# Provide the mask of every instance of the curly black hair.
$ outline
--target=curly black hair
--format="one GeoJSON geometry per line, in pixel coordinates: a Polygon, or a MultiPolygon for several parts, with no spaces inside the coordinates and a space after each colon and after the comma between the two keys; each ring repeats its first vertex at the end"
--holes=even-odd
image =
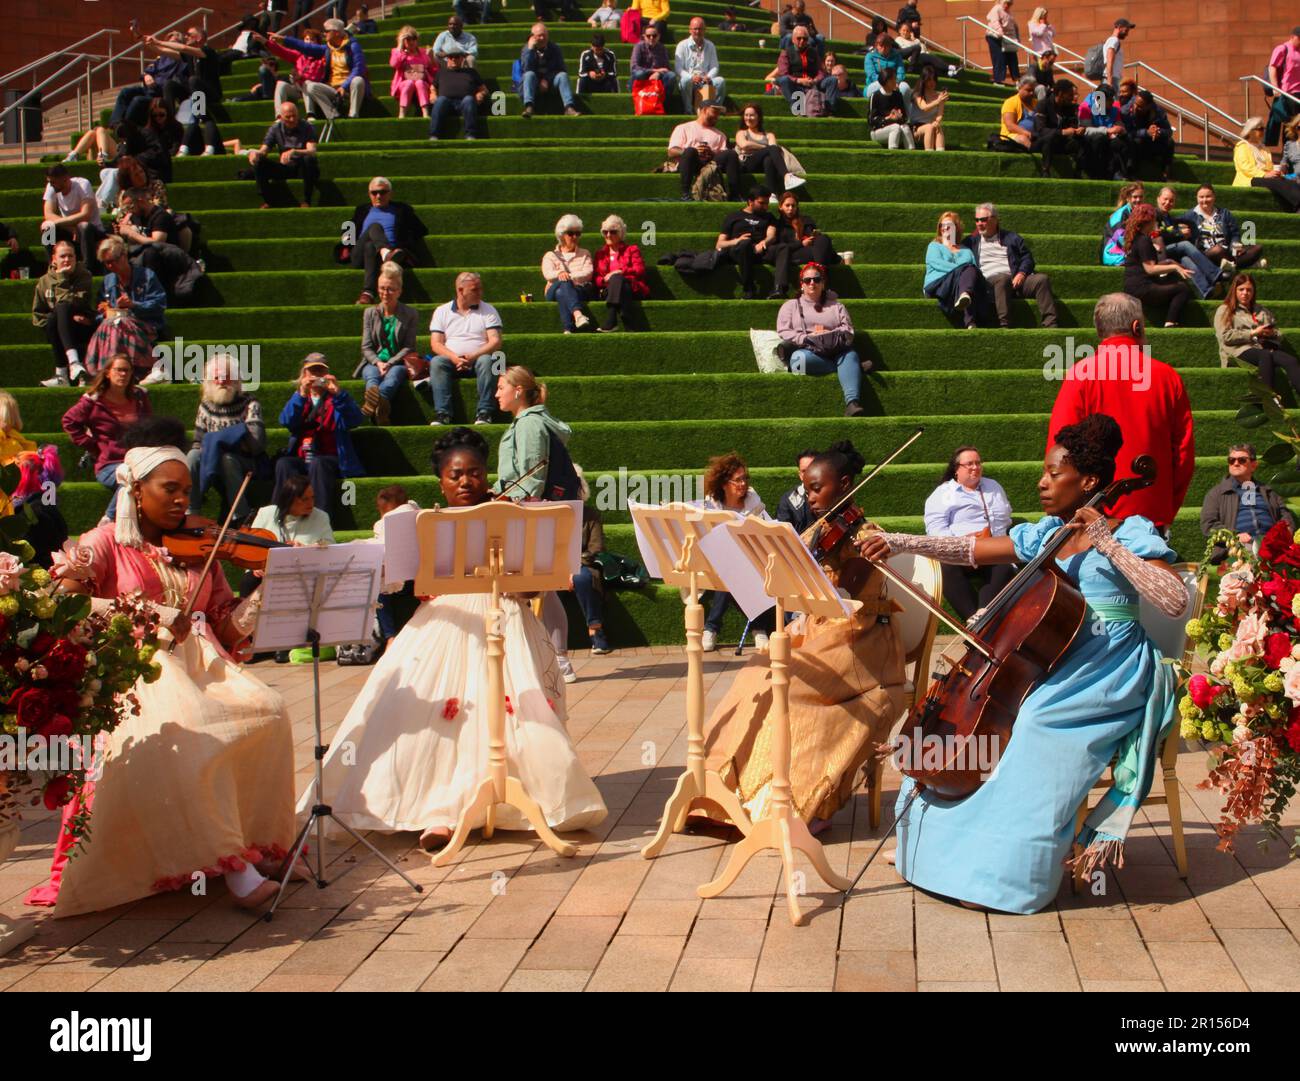
{"type": "Polygon", "coordinates": [[[188,452],[193,442],[187,438],[185,427],[179,419],[168,415],[154,414],[137,420],[125,429],[119,443],[123,449],[142,448],[174,447],[183,452],[188,452]]]}
{"type": "Polygon", "coordinates": [[[1117,456],[1123,443],[1123,435],[1117,422],[1107,414],[1094,413],[1073,425],[1066,426],[1058,431],[1055,442],[1066,450],[1069,461],[1081,474],[1096,476],[1102,488],[1108,487],[1113,481],[1117,466],[1117,456]]]}
{"type": "Polygon", "coordinates": [[[441,476],[443,463],[454,451],[467,450],[477,455],[486,467],[489,457],[489,446],[487,440],[478,432],[469,427],[459,426],[437,440],[434,445],[431,457],[431,463],[436,476],[441,476]]]}
{"type": "Polygon", "coordinates": [[[842,440],[834,443],[824,451],[816,455],[812,464],[826,463],[833,469],[837,477],[854,479],[861,473],[865,465],[865,459],[850,440],[842,440]]]}

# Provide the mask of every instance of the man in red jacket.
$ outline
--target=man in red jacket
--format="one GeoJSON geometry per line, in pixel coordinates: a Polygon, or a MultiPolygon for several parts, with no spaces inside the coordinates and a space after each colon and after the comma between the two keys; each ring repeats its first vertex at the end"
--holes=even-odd
{"type": "Polygon", "coordinates": [[[1094,323],[1101,341],[1093,358],[1075,363],[1063,381],[1049,421],[1049,448],[1059,430],[1093,413],[1104,413],[1116,419],[1125,438],[1118,459],[1117,480],[1134,475],[1129,465],[1140,453],[1152,456],[1158,465],[1156,484],[1118,499],[1111,512],[1117,519],[1141,514],[1165,532],[1170,527],[1191,483],[1195,464],[1195,446],[1191,410],[1184,384],[1172,367],[1151,357],[1145,347],[1144,322],[1140,301],[1124,293],[1102,295],[1094,310],[1094,323]]]}

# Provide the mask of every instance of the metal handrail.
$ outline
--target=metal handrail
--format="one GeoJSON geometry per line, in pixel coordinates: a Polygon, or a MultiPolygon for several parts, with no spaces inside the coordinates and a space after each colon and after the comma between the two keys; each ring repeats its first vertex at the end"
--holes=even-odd
{"type": "MultiPolygon", "coordinates": [[[[335,0],[326,0],[320,6],[308,12],[296,20],[278,29],[273,32],[281,34],[307,21],[328,7],[333,6],[335,0]]],[[[209,35],[210,40],[220,37],[242,28],[245,20],[241,19],[235,23],[209,35]]],[[[380,0],[379,7],[379,22],[387,18],[388,0],[380,0]]],[[[400,5],[395,1],[392,5],[395,11],[400,5]]]]}
{"type": "Polygon", "coordinates": [[[1238,81],[1246,83],[1245,90],[1246,114],[1250,116],[1250,82],[1257,82],[1264,86],[1275,95],[1279,95],[1300,106],[1300,98],[1285,91],[1267,80],[1253,74],[1240,77],[1238,81]]]}
{"type": "Polygon", "coordinates": [[[1239,128],[1242,122],[1238,120],[1179,83],[1142,61],[1133,61],[1124,65],[1125,68],[1132,67],[1140,67],[1166,82],[1197,102],[1205,108],[1210,110],[1239,128]]]}
{"type": "MultiPolygon", "coordinates": [[[[38,68],[54,58],[69,54],[80,46],[84,45],[106,34],[111,37],[120,31],[105,28],[98,31],[72,44],[51,52],[42,57],[8,73],[0,76],[0,87],[23,75],[38,68]]],[[[111,40],[109,54],[112,54],[111,40]]]]}
{"type": "MultiPolygon", "coordinates": [[[[864,21],[851,12],[827,0],[822,0],[822,5],[828,9],[833,14],[836,10],[860,26],[870,29],[872,24],[864,21]]],[[[873,18],[882,20],[891,28],[894,24],[893,20],[885,14],[853,0],[853,6],[873,18]]],[[[951,50],[923,34],[916,37],[922,44],[931,48],[937,52],[952,54],[951,50]]],[[[833,26],[833,19],[828,18],[826,37],[830,39],[833,26]]]]}

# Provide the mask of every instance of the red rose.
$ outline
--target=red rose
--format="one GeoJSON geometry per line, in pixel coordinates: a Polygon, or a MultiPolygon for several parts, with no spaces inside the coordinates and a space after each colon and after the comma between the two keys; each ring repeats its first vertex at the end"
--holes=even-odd
{"type": "Polygon", "coordinates": [[[446,700],[442,714],[444,719],[451,720],[455,718],[459,710],[459,699],[454,697],[446,700]]]}
{"type": "Polygon", "coordinates": [[[1264,654],[1267,665],[1273,669],[1277,669],[1283,659],[1290,655],[1292,645],[1290,635],[1282,632],[1278,632],[1267,635],[1264,654]]]}
{"type": "Polygon", "coordinates": [[[48,689],[29,685],[25,685],[16,690],[9,700],[9,706],[17,716],[17,723],[31,732],[37,732],[50,722],[54,714],[54,699],[48,689]]]}
{"type": "Polygon", "coordinates": [[[1289,623],[1294,620],[1292,605],[1293,599],[1300,590],[1300,579],[1291,579],[1280,576],[1275,576],[1261,584],[1260,589],[1261,593],[1272,601],[1280,611],[1284,619],[1289,623]]]}
{"type": "Polygon", "coordinates": [[[1199,709],[1205,709],[1211,706],[1215,699],[1228,688],[1224,686],[1213,684],[1208,677],[1201,673],[1196,673],[1189,679],[1188,688],[1188,694],[1199,709]]]}
{"type": "Polygon", "coordinates": [[[510,715],[513,715],[515,711],[509,696],[505,696],[505,712],[510,715]]]}
{"type": "Polygon", "coordinates": [[[71,736],[73,729],[73,724],[69,717],[61,713],[54,715],[50,721],[40,729],[38,734],[47,739],[59,736],[71,736]]]}
{"type": "Polygon", "coordinates": [[[27,648],[26,653],[29,659],[34,661],[41,657],[49,650],[56,640],[54,636],[48,632],[42,630],[37,633],[27,648]]]}
{"type": "Polygon", "coordinates": [[[49,781],[43,789],[43,800],[45,807],[51,810],[57,810],[64,806],[70,798],[71,780],[67,775],[60,775],[49,781]]]}
{"type": "Polygon", "coordinates": [[[87,648],[65,640],[58,640],[40,661],[47,668],[49,681],[57,682],[70,682],[79,683],[85,672],[87,648]]]}
{"type": "Polygon", "coordinates": [[[1294,546],[1293,531],[1285,519],[1278,521],[1265,535],[1261,542],[1259,553],[1260,558],[1268,562],[1281,561],[1288,561],[1282,558],[1290,555],[1294,546]]]}
{"type": "Polygon", "coordinates": [[[1297,753],[1300,753],[1300,721],[1293,721],[1286,731],[1286,738],[1292,750],[1297,753]]]}

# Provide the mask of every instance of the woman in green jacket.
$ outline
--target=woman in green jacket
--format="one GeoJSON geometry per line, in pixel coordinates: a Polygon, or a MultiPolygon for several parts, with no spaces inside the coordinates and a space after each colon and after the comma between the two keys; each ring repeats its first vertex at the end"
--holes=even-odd
{"type": "Polygon", "coordinates": [[[89,377],[83,365],[83,358],[95,326],[95,306],[92,276],[85,266],[78,262],[76,250],[68,241],[59,241],[55,246],[49,271],[38,280],[33,298],[32,317],[33,325],[44,330],[52,348],[55,361],[55,376],[42,382],[44,386],[65,386],[87,382],[89,377]]]}

